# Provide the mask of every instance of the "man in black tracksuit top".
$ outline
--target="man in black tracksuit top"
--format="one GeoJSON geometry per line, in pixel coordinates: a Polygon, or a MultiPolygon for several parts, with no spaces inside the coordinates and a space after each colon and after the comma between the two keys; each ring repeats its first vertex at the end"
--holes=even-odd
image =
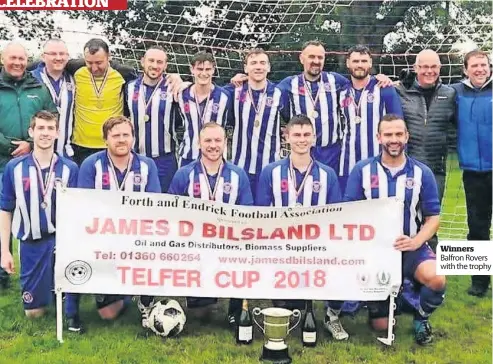
{"type": "MultiPolygon", "coordinates": [[[[441,63],[438,54],[431,50],[423,50],[417,55],[414,67],[414,71],[406,75],[404,80],[396,87],[401,100],[404,116],[410,135],[407,152],[412,157],[426,164],[433,172],[437,183],[440,202],[442,201],[445,186],[446,168],[446,162],[448,151],[447,137],[450,124],[455,124],[455,90],[449,86],[443,85],[439,79],[441,63]]],[[[438,239],[436,235],[428,243],[435,252],[438,239]]]]}

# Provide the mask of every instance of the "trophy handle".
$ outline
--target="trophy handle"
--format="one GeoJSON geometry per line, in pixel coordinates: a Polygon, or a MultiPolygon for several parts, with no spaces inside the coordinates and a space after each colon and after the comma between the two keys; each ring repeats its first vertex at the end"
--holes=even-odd
{"type": "Polygon", "coordinates": [[[301,311],[298,309],[294,309],[293,312],[293,317],[297,318],[298,319],[295,325],[288,329],[288,334],[297,327],[301,320],[301,311]]]}
{"type": "Polygon", "coordinates": [[[255,318],[255,316],[259,316],[261,313],[261,309],[259,307],[255,307],[252,311],[253,315],[253,318],[252,316],[254,322],[259,328],[261,331],[261,332],[265,334],[264,328],[261,326],[259,324],[255,318]]]}

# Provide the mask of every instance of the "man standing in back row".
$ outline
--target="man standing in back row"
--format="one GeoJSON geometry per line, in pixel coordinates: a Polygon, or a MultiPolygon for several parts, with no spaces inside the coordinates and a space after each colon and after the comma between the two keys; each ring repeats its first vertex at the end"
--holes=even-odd
{"type": "MultiPolygon", "coordinates": [[[[468,240],[490,240],[490,233],[492,214],[492,85],[490,60],[486,52],[474,50],[465,55],[464,61],[464,69],[467,79],[451,86],[457,91],[456,101],[457,105],[458,133],[458,154],[460,167],[463,171],[463,181],[466,199],[468,223],[468,240]]],[[[469,295],[480,297],[485,296],[490,283],[490,276],[472,276],[472,284],[468,291],[469,295]]]]}
{"type": "MultiPolygon", "coordinates": [[[[410,135],[407,152],[410,156],[427,165],[432,170],[437,183],[440,204],[444,193],[446,177],[446,164],[448,152],[448,131],[451,125],[455,125],[455,90],[448,86],[442,84],[439,78],[440,74],[441,63],[438,54],[432,50],[427,49],[422,51],[417,55],[413,73],[408,77],[409,82],[400,83],[397,87],[397,91],[400,96],[405,120],[410,135]]],[[[435,252],[438,240],[436,234],[428,243],[435,252]]]]}
{"type": "Polygon", "coordinates": [[[263,168],[269,164],[280,159],[280,135],[281,131],[280,124],[281,92],[274,83],[268,80],[267,76],[270,71],[270,62],[267,54],[263,49],[258,48],[250,50],[246,55],[244,62],[244,70],[249,79],[237,87],[230,85],[225,87],[233,100],[233,110],[229,122],[233,123],[232,162],[245,170],[249,178],[253,196],[255,196],[258,179],[263,168]]]}
{"type": "Polygon", "coordinates": [[[86,66],[78,69],[74,75],[76,86],[73,144],[74,152],[74,160],[79,166],[86,157],[105,148],[105,144],[101,130],[104,122],[111,117],[124,115],[124,86],[126,82],[136,78],[136,74],[132,71],[125,75],[110,66],[110,52],[108,44],[101,39],[91,39],[84,45],[84,57],[86,66]]]}
{"type": "Polygon", "coordinates": [[[33,76],[45,85],[49,91],[53,101],[57,107],[59,116],[58,138],[55,145],[55,151],[61,156],[72,158],[74,154],[71,143],[73,126],[73,118],[75,99],[75,82],[73,78],[65,69],[69,56],[66,43],[59,39],[50,39],[45,44],[43,48],[42,62],[38,64],[37,68],[32,71],[33,76]]]}
{"type": "Polygon", "coordinates": [[[199,146],[199,135],[204,125],[211,122],[215,122],[222,126],[227,123],[228,115],[231,110],[230,104],[231,100],[228,94],[223,88],[218,86],[213,83],[213,76],[215,72],[216,64],[212,53],[200,52],[193,56],[190,65],[190,70],[195,82],[186,88],[178,94],[178,102],[184,126],[184,130],[183,139],[179,149],[180,167],[186,166],[199,158],[200,153],[199,146]]]}
{"type": "Polygon", "coordinates": [[[325,49],[322,43],[318,41],[309,41],[304,44],[299,58],[303,68],[303,73],[286,78],[277,85],[282,92],[283,97],[282,104],[282,112],[284,120],[290,120],[294,115],[307,115],[314,125],[315,141],[313,155],[314,159],[329,166],[337,172],[341,148],[341,128],[337,98],[338,92],[349,83],[348,79],[338,73],[323,71],[325,59],[325,49]]]}
{"type": "Polygon", "coordinates": [[[345,190],[347,179],[354,165],[361,160],[378,155],[380,151],[380,146],[377,139],[377,124],[386,113],[396,114],[402,117],[403,113],[399,97],[393,86],[383,88],[379,86],[377,78],[371,76],[372,62],[370,50],[364,46],[358,45],[350,49],[346,57],[346,65],[351,75],[351,83],[344,87],[339,94],[339,104],[343,119],[342,148],[339,166],[339,179],[342,195],[345,190]]]}
{"type": "Polygon", "coordinates": [[[167,55],[161,47],[151,47],[146,52],[141,61],[144,73],[135,80],[130,82],[126,88],[126,97],[131,119],[134,124],[136,137],[135,152],[153,159],[157,166],[162,192],[167,192],[172,178],[177,169],[176,150],[176,128],[179,117],[178,105],[173,99],[173,95],[166,81],[167,55]]]}

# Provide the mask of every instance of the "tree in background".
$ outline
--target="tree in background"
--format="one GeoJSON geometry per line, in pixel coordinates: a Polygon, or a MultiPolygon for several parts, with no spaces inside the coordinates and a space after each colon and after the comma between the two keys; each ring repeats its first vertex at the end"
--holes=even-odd
{"type": "Polygon", "coordinates": [[[4,17],[0,23],[0,39],[3,40],[20,39],[29,40],[44,39],[51,36],[55,37],[59,36],[61,28],[55,26],[55,22],[53,18],[53,12],[43,11],[5,11],[0,14],[4,17]]]}
{"type": "MultiPolygon", "coordinates": [[[[312,39],[318,39],[325,43],[329,52],[326,62],[327,69],[345,73],[344,53],[353,44],[367,44],[376,56],[374,62],[377,71],[396,76],[400,70],[414,62],[414,54],[424,48],[431,48],[443,54],[442,64],[457,65],[446,68],[442,75],[451,81],[451,76],[460,77],[460,60],[457,53],[461,50],[453,45],[478,43],[482,47],[491,49],[493,22],[491,1],[398,1],[394,0],[376,1],[297,0],[288,2],[283,0],[271,1],[228,1],[212,0],[190,1],[154,1],[128,0],[128,11],[66,12],[66,16],[85,19],[90,27],[96,25],[102,29],[102,34],[109,39],[117,59],[135,66],[147,47],[151,45],[162,45],[171,56],[169,71],[188,75],[188,58],[199,50],[208,50],[214,53],[218,63],[219,77],[226,80],[242,68],[241,51],[258,45],[272,52],[273,72],[271,76],[275,80],[299,71],[298,53],[302,42],[312,39]]],[[[0,34],[4,40],[12,37],[12,29],[17,29],[20,37],[27,39],[45,39],[60,32],[60,26],[54,20],[53,12],[13,12],[3,14],[11,21],[9,26],[0,26],[0,34]]]]}

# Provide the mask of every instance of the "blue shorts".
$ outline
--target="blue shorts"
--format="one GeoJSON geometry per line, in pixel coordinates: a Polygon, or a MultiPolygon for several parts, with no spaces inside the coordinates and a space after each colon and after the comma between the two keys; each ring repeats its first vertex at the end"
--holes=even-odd
{"type": "Polygon", "coordinates": [[[177,162],[176,157],[174,153],[169,153],[158,157],[152,158],[157,166],[159,181],[160,179],[161,190],[163,193],[167,192],[171,182],[174,175],[177,170],[177,162]]]}
{"type": "Polygon", "coordinates": [[[51,236],[37,241],[20,241],[20,279],[22,298],[24,305],[24,309],[29,310],[44,307],[50,305],[52,301],[54,288],[55,236],[51,236]]]}
{"type": "Polygon", "coordinates": [[[408,251],[402,253],[402,275],[403,279],[407,278],[412,281],[415,281],[414,274],[417,268],[422,262],[430,260],[436,260],[436,255],[432,250],[426,242],[420,248],[415,251],[408,251]]]}
{"type": "Polygon", "coordinates": [[[318,146],[312,149],[312,154],[313,158],[321,163],[326,165],[334,169],[334,170],[338,175],[339,168],[341,149],[341,143],[336,143],[338,144],[334,144],[324,147],[318,146]]]}
{"type": "MultiPolygon", "coordinates": [[[[415,289],[421,284],[417,284],[414,275],[417,268],[422,262],[430,260],[436,260],[436,256],[426,242],[420,248],[415,251],[402,252],[402,289],[397,301],[404,302],[409,306],[415,308],[419,307],[419,290],[415,289]]],[[[389,298],[385,301],[368,302],[368,311],[370,319],[374,319],[387,317],[389,313],[389,298]]],[[[403,305],[398,303],[398,307],[403,305]]]]}

